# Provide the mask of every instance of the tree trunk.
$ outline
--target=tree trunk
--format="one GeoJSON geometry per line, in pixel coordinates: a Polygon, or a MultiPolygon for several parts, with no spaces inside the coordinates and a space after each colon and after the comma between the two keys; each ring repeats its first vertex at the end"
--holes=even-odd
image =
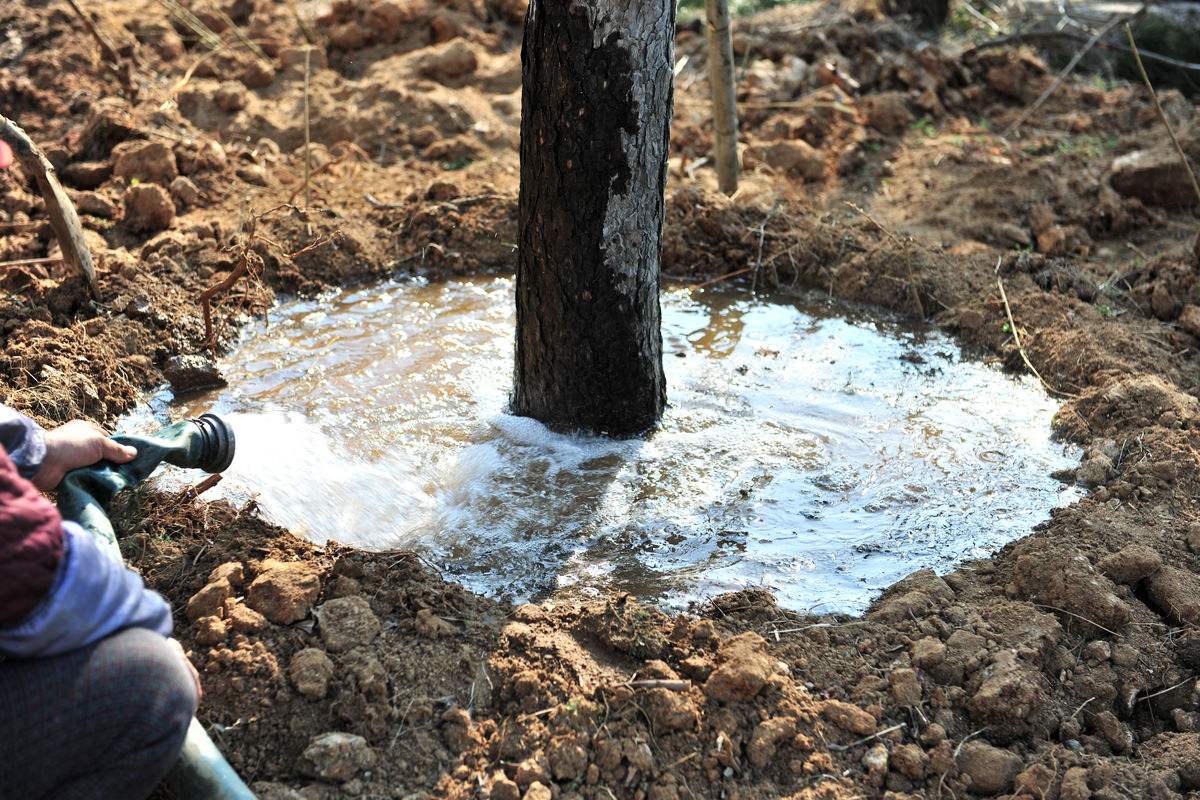
{"type": "Polygon", "coordinates": [[[511,408],[515,414],[533,417],[553,427],[623,436],[644,432],[656,425],[665,404],[659,297],[661,234],[672,94],[675,0],[531,0],[524,34],[515,385],[511,408]]]}

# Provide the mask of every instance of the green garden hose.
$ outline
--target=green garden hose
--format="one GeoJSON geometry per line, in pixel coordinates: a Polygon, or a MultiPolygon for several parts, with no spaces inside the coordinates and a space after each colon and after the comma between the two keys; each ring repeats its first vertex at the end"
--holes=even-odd
{"type": "MultiPolygon", "coordinates": [[[[225,421],[213,414],[205,414],[196,419],[181,421],[148,436],[115,436],[114,441],[136,448],[138,457],[124,465],[104,462],[67,473],[58,489],[58,504],[62,518],[73,521],[105,542],[119,560],[121,556],[115,532],[107,514],[108,505],[119,492],[143,481],[163,462],[186,468],[198,468],[210,473],[218,473],[228,468],[235,452],[235,440],[232,430],[225,421]]],[[[166,778],[166,783],[180,800],[254,800],[254,795],[220,753],[198,721],[193,717],[178,762],[166,778]]]]}

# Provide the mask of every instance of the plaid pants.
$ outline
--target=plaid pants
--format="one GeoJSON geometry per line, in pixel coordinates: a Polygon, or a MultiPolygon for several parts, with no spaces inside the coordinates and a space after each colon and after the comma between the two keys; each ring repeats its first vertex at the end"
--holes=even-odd
{"type": "Polygon", "coordinates": [[[193,684],[179,658],[156,632],[129,628],[88,647],[50,659],[0,661],[0,800],[141,800],[146,798],[175,762],[197,704],[193,684]]]}

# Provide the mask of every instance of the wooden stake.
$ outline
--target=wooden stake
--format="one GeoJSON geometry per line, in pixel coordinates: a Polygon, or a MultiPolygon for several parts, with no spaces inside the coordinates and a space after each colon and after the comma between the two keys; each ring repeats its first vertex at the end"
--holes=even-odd
{"type": "Polygon", "coordinates": [[[715,143],[715,162],[717,166],[720,191],[727,195],[733,195],[738,187],[739,168],[737,151],[738,131],[731,26],[728,0],[706,0],[708,60],[714,119],[715,143]]]}
{"type": "Polygon", "coordinates": [[[94,299],[100,297],[92,258],[83,235],[83,230],[74,206],[56,178],[54,169],[45,156],[21,128],[0,114],[0,137],[10,146],[26,173],[33,176],[37,182],[44,199],[46,210],[63,254],[63,261],[76,272],[83,275],[94,299]]]}
{"type": "Polygon", "coordinates": [[[310,204],[311,150],[310,115],[310,78],[312,45],[305,48],[305,66],[303,108],[305,152],[304,189],[304,209],[307,214],[310,204]]]}

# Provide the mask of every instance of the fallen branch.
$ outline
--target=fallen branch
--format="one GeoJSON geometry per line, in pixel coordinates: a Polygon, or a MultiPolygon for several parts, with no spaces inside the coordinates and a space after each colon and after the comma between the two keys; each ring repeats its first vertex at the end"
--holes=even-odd
{"type": "Polygon", "coordinates": [[[57,180],[53,167],[24,131],[5,117],[0,116],[0,137],[10,146],[26,173],[34,177],[42,193],[48,216],[63,254],[62,258],[75,272],[83,275],[94,298],[100,297],[92,258],[85,241],[82,227],[73,204],[57,180]]]}
{"type": "MultiPolygon", "coordinates": [[[[1033,31],[1015,34],[987,41],[966,50],[962,54],[963,58],[973,55],[983,50],[1042,40],[1060,40],[1065,39],[1086,44],[1090,37],[1068,30],[1059,31],[1033,31]]],[[[1200,63],[1187,62],[1157,53],[1143,50],[1142,55],[1148,60],[1187,71],[1200,72],[1200,63]]],[[[1132,54],[1132,50],[1127,47],[1109,42],[1097,41],[1093,47],[1106,51],[1132,54]]]]}
{"type": "MultiPolygon", "coordinates": [[[[1101,38],[1106,35],[1116,24],[1124,19],[1128,28],[1128,17],[1114,15],[1107,23],[1094,33],[1086,43],[1078,49],[1070,60],[1050,84],[1033,103],[1024,110],[1015,121],[1008,126],[1000,136],[1005,139],[1012,135],[1019,127],[1043,105],[1075,68],[1085,55],[1090,52],[1101,38]]],[[[970,6],[969,2],[963,5],[970,6]]]]}
{"type": "Polygon", "coordinates": [[[1190,178],[1198,203],[1200,203],[1200,186],[1188,158],[1179,141],[1162,107],[1156,92],[1146,72],[1130,26],[1126,22],[1125,31],[1140,74],[1153,99],[1158,115],[1166,130],[1190,178]]]}
{"type": "Polygon", "coordinates": [[[997,282],[1001,297],[1006,313],[1009,325],[1015,344],[1024,363],[1033,374],[1050,394],[1066,398],[1073,398],[1078,395],[1060,391],[1052,387],[1041,375],[1031,362],[1021,342],[1019,334],[1004,287],[1002,279],[998,277],[997,282]]]}

